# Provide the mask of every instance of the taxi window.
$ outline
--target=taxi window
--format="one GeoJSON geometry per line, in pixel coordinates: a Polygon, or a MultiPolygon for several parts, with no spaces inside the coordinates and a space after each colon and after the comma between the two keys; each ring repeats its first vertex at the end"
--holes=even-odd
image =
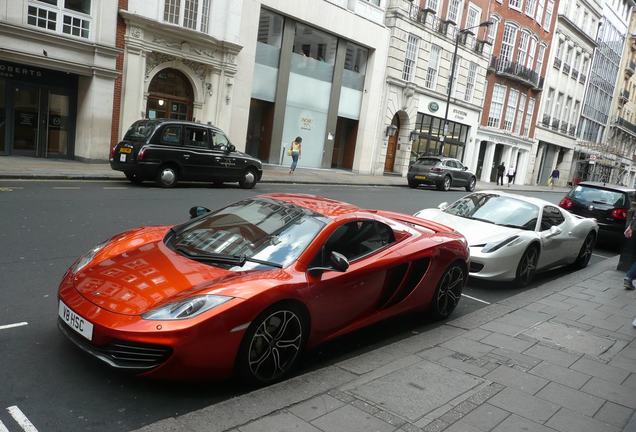
{"type": "Polygon", "coordinates": [[[181,126],[165,126],[161,133],[160,140],[161,144],[172,145],[181,145],[181,126]]]}

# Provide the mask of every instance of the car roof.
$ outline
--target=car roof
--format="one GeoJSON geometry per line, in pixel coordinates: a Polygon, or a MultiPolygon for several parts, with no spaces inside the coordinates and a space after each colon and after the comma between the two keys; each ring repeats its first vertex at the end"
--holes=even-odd
{"type": "Polygon", "coordinates": [[[181,125],[185,125],[211,128],[222,132],[221,129],[211,124],[206,124],[198,122],[182,120],[171,119],[163,118],[156,119],[141,119],[144,121],[153,122],[159,125],[165,123],[172,123],[181,125]]]}
{"type": "Polygon", "coordinates": [[[271,193],[273,194],[259,195],[259,197],[268,198],[286,202],[297,206],[305,208],[319,214],[330,217],[334,217],[356,212],[360,211],[360,208],[354,205],[344,202],[331,199],[316,195],[304,194],[278,193],[271,193]]]}
{"type": "Polygon", "coordinates": [[[558,207],[558,205],[542,199],[538,198],[532,197],[516,194],[505,192],[498,190],[481,190],[474,193],[494,194],[507,197],[513,198],[527,202],[536,205],[540,207],[547,205],[553,206],[554,207],[558,207]]]}
{"type": "Polygon", "coordinates": [[[612,190],[629,193],[633,193],[636,189],[625,186],[622,186],[613,184],[609,184],[601,182],[584,181],[577,184],[580,186],[588,186],[602,188],[612,190]]]}

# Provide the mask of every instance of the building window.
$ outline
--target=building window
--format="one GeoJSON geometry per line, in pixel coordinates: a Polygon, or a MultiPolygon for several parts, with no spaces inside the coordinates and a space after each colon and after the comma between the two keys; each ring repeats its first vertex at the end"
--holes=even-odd
{"type": "Polygon", "coordinates": [[[416,64],[417,56],[417,51],[418,43],[419,39],[413,34],[409,34],[404,64],[403,74],[402,78],[406,81],[412,81],[414,77],[415,73],[416,64]]]}
{"type": "Polygon", "coordinates": [[[478,25],[480,23],[481,19],[481,9],[475,6],[471,3],[469,6],[469,10],[467,19],[465,27],[468,28],[474,27],[478,25]]]}
{"type": "Polygon", "coordinates": [[[198,4],[198,0],[185,0],[185,4],[183,26],[191,29],[196,29],[197,14],[198,4]]]}
{"type": "Polygon", "coordinates": [[[164,11],[164,21],[174,24],[179,24],[180,6],[180,0],[165,0],[164,11]]]}
{"type": "Polygon", "coordinates": [[[521,0],[509,0],[509,5],[511,9],[514,9],[520,11],[521,9],[521,0]]]}
{"type": "Polygon", "coordinates": [[[526,117],[524,127],[522,131],[522,135],[524,136],[528,136],[530,132],[530,128],[534,111],[535,102],[535,98],[529,98],[528,102],[528,106],[526,112],[526,117]]]}
{"type": "Polygon", "coordinates": [[[552,102],[554,95],[555,90],[553,88],[549,88],[543,113],[544,117],[549,117],[551,116],[552,102]]]}
{"type": "Polygon", "coordinates": [[[517,59],[517,63],[521,65],[525,64],[529,39],[529,33],[526,31],[522,31],[520,35],[519,42],[517,59]]]}
{"type": "Polygon", "coordinates": [[[537,39],[533,36],[530,40],[528,55],[527,68],[532,69],[533,69],[535,57],[537,43],[537,39]]]}
{"type": "Polygon", "coordinates": [[[545,0],[538,0],[536,13],[535,18],[536,21],[541,25],[544,13],[544,10],[545,0]]]}
{"type": "Polygon", "coordinates": [[[504,130],[511,132],[513,129],[514,120],[518,102],[519,95],[519,91],[515,89],[510,89],[508,96],[505,119],[504,120],[504,130]]]}
{"type": "Polygon", "coordinates": [[[543,25],[544,29],[549,32],[550,30],[551,22],[553,13],[554,5],[554,1],[552,0],[548,0],[545,15],[545,19],[543,25]]]}
{"type": "Polygon", "coordinates": [[[476,81],[477,71],[477,64],[473,62],[470,62],[468,74],[466,87],[466,91],[464,95],[464,100],[467,102],[471,102],[472,100],[475,85],[476,81]]]}
{"type": "Polygon", "coordinates": [[[34,6],[28,6],[28,24],[36,26],[42,28],[50,30],[56,30],[57,13],[47,8],[43,8],[34,6]]]}
{"type": "Polygon", "coordinates": [[[520,94],[520,95],[517,114],[516,117],[515,124],[513,132],[515,135],[519,135],[524,118],[523,115],[526,103],[526,94],[520,94]]]}
{"type": "Polygon", "coordinates": [[[439,1],[437,0],[428,0],[426,3],[426,7],[433,10],[436,14],[440,11],[438,9],[439,7],[439,1]]]}
{"type": "Polygon", "coordinates": [[[63,20],[63,33],[84,38],[88,38],[89,34],[89,21],[84,19],[79,18],[68,15],[64,15],[63,20]]]}
{"type": "Polygon", "coordinates": [[[448,8],[447,19],[455,23],[455,24],[459,24],[461,17],[461,6],[462,0],[450,0],[448,8]]]}
{"type": "Polygon", "coordinates": [[[536,0],[526,0],[526,4],[525,11],[526,15],[533,17],[535,12],[536,2],[536,0]]]}
{"type": "Polygon", "coordinates": [[[164,21],[176,25],[182,25],[183,27],[207,33],[209,26],[210,0],[165,0],[164,7],[164,21]]]}
{"type": "Polygon", "coordinates": [[[499,127],[500,123],[503,106],[504,98],[505,100],[506,87],[502,85],[496,84],[494,85],[489,114],[487,125],[490,127],[499,127]]]}
{"type": "Polygon", "coordinates": [[[517,27],[510,23],[505,23],[500,54],[501,63],[503,67],[507,66],[512,60],[512,56],[514,51],[514,46],[516,37],[517,27]]]}
{"type": "Polygon", "coordinates": [[[92,19],[90,15],[91,5],[91,0],[44,0],[39,2],[30,2],[27,9],[27,24],[48,30],[68,35],[86,39],[90,38],[90,29],[92,19]]]}
{"type": "Polygon", "coordinates": [[[432,45],[431,48],[430,58],[425,81],[425,87],[430,89],[434,89],[436,85],[437,75],[438,75],[439,59],[441,51],[440,47],[436,45],[432,45]]]}
{"type": "Polygon", "coordinates": [[[538,52],[536,66],[535,70],[538,75],[541,75],[544,59],[546,46],[542,44],[539,46],[539,50],[538,52]]]}

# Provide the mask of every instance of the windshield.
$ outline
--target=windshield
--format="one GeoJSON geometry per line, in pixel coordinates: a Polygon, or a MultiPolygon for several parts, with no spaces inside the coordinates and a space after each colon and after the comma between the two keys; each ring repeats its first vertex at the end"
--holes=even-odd
{"type": "Polygon", "coordinates": [[[578,185],[578,186],[569,192],[569,197],[581,201],[590,203],[605,204],[615,207],[626,207],[625,195],[621,192],[598,188],[578,185]]]}
{"type": "Polygon", "coordinates": [[[539,211],[539,207],[533,204],[514,198],[495,194],[475,193],[462,198],[455,202],[444,211],[447,213],[466,218],[478,220],[498,225],[507,226],[529,230],[535,230],[539,211]]]}
{"type": "Polygon", "coordinates": [[[433,166],[440,162],[440,160],[436,158],[419,158],[415,163],[415,165],[432,166],[433,166]]]}
{"type": "Polygon", "coordinates": [[[141,141],[146,141],[150,136],[154,130],[157,123],[153,121],[143,120],[137,121],[129,128],[124,137],[124,140],[141,141]]]}
{"type": "MultiPolygon", "coordinates": [[[[246,199],[209,214],[178,233],[171,241],[171,245],[177,249],[185,250],[192,254],[218,254],[238,256],[273,262],[285,267],[293,263],[328,222],[327,218],[295,205],[271,199],[258,198],[260,199],[246,199]]],[[[262,266],[257,263],[245,263],[243,270],[262,266]]]]}

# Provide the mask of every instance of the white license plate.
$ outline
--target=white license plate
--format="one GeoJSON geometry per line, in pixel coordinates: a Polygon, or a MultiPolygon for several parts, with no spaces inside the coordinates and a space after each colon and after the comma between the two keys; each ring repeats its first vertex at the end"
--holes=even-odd
{"type": "Polygon", "coordinates": [[[127,156],[126,154],[120,154],[120,162],[126,162],[127,156]]]}
{"type": "Polygon", "coordinates": [[[75,331],[80,334],[88,340],[92,340],[93,329],[93,325],[89,322],[75,313],[67,306],[60,300],[58,313],[60,318],[75,331]]]}

